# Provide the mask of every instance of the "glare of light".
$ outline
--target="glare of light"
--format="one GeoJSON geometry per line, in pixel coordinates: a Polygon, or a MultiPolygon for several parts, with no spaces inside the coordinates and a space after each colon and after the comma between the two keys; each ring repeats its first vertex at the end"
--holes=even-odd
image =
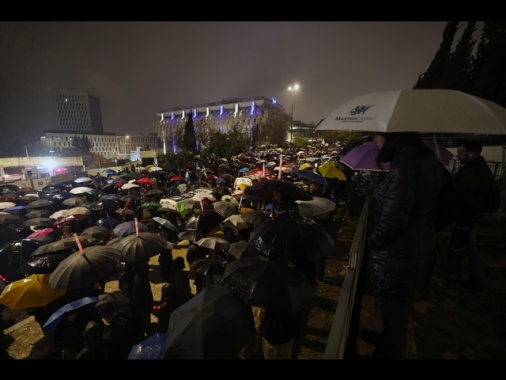
{"type": "Polygon", "coordinates": [[[255,103],[256,102],[252,101],[250,115],[253,115],[255,107],[255,103]]]}
{"type": "Polygon", "coordinates": [[[210,113],[209,108],[208,106],[206,109],[206,119],[208,117],[210,113]]]}
{"type": "Polygon", "coordinates": [[[223,105],[220,106],[220,111],[219,115],[221,116],[223,114],[224,110],[223,105]]]}
{"type": "Polygon", "coordinates": [[[197,116],[196,109],[193,109],[193,118],[197,118],[195,117],[197,116]]]}
{"type": "Polygon", "coordinates": [[[163,121],[164,119],[164,115],[162,112],[160,121],[163,121]]]}
{"type": "Polygon", "coordinates": [[[174,112],[171,112],[171,120],[175,119],[174,118],[174,112]]]}
{"type": "Polygon", "coordinates": [[[47,168],[51,171],[53,171],[55,167],[57,167],[58,166],[56,161],[53,159],[49,159],[42,162],[42,166],[48,167],[47,168]]]}
{"type": "Polygon", "coordinates": [[[235,117],[238,112],[238,105],[236,102],[235,107],[234,115],[235,117]]]}
{"type": "Polygon", "coordinates": [[[277,101],[273,96],[272,98],[272,103],[275,104],[277,103],[277,101]]]}

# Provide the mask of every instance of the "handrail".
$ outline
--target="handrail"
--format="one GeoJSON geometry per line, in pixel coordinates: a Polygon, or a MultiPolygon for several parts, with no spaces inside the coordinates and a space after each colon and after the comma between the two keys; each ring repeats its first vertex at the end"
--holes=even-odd
{"type": "Polygon", "coordinates": [[[364,260],[363,261],[367,235],[371,219],[372,201],[371,196],[367,196],[358,222],[355,234],[349,254],[349,264],[347,269],[345,275],[331,329],[328,338],[324,354],[322,359],[326,360],[345,359],[350,348],[351,344],[355,345],[355,338],[352,330],[355,329],[354,322],[358,318],[356,304],[356,300],[362,297],[360,277],[362,271],[364,260]]]}

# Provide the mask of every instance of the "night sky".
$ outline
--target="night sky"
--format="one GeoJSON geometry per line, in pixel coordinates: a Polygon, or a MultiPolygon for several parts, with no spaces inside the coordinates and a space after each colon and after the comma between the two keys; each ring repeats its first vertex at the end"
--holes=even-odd
{"type": "Polygon", "coordinates": [[[219,101],[227,98],[261,96],[277,99],[290,114],[292,96],[287,87],[297,82],[301,88],[294,96],[294,119],[316,123],[342,103],[360,94],[413,87],[421,73],[427,70],[442,41],[445,21],[397,21],[393,22],[345,21],[300,22],[270,21],[217,22],[213,21],[185,22],[107,22],[103,21],[81,22],[0,22],[0,128],[3,138],[0,145],[19,139],[26,142],[46,129],[57,129],[53,99],[53,90],[84,90],[100,98],[104,132],[127,134],[155,132],[151,126],[158,112],[168,108],[219,101]]]}

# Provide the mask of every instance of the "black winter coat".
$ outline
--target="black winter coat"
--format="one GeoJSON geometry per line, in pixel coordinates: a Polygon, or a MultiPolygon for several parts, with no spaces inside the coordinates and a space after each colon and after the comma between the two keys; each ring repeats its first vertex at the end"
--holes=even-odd
{"type": "Polygon", "coordinates": [[[402,302],[409,302],[421,299],[425,295],[432,277],[436,259],[435,212],[445,170],[432,151],[424,146],[418,137],[400,135],[383,149],[382,162],[391,161],[390,170],[385,179],[378,220],[369,237],[368,242],[371,252],[371,267],[372,281],[379,295],[402,302]]]}

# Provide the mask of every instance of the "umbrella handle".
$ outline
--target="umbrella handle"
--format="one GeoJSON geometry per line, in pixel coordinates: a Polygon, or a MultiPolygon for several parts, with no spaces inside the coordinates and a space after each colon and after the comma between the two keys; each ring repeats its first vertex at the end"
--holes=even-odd
{"type": "Polygon", "coordinates": [[[136,235],[139,236],[139,231],[138,218],[134,218],[135,224],[136,235]]]}
{"type": "Polygon", "coordinates": [[[77,233],[74,233],[74,238],[76,242],[80,252],[82,255],[84,252],[84,251],[79,239],[77,233]]]}

